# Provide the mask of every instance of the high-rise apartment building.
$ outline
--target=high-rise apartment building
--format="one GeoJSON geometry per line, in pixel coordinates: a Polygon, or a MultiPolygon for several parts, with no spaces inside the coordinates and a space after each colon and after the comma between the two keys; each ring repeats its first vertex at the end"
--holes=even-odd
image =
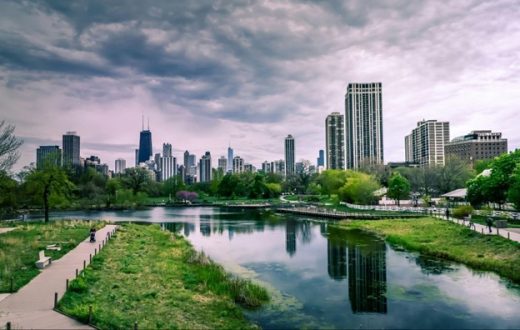
{"type": "Polygon", "coordinates": [[[247,172],[252,173],[256,172],[256,167],[254,165],[250,164],[245,164],[244,167],[244,172],[247,172]]]}
{"type": "Polygon", "coordinates": [[[269,173],[273,172],[272,171],[271,163],[267,161],[264,161],[262,164],[262,172],[266,174],[269,173]]]}
{"type": "Polygon", "coordinates": [[[61,166],[62,159],[61,149],[57,146],[41,146],[37,149],[36,156],[36,163],[37,169],[43,169],[46,165],[55,166],[61,166]]]}
{"type": "Polygon", "coordinates": [[[135,166],[138,166],[139,164],[139,149],[135,149],[135,166]]]}
{"type": "Polygon", "coordinates": [[[235,156],[233,159],[233,166],[232,170],[234,174],[236,174],[244,172],[244,159],[243,159],[239,156],[235,156]]]}
{"type": "Polygon", "coordinates": [[[233,172],[233,168],[234,150],[230,147],[228,147],[227,160],[227,172],[233,172]]]}
{"type": "Polygon", "coordinates": [[[345,124],[346,164],[346,168],[351,169],[356,169],[364,165],[384,164],[383,149],[383,127],[382,104],[382,83],[348,83],[345,99],[345,124]]]}
{"type": "Polygon", "coordinates": [[[218,170],[222,172],[222,173],[226,173],[228,169],[227,160],[228,159],[224,156],[221,156],[218,160],[218,170]]]}
{"type": "Polygon", "coordinates": [[[138,163],[144,163],[148,161],[152,155],[153,154],[152,143],[152,135],[151,131],[148,129],[146,130],[142,130],[140,133],[139,151],[138,158],[138,163]]]}
{"type": "Polygon", "coordinates": [[[62,136],[63,160],[63,167],[76,167],[81,166],[80,153],[80,137],[74,132],[68,132],[62,136]]]}
{"type": "Polygon", "coordinates": [[[118,174],[124,173],[126,168],[126,160],[124,159],[118,158],[120,159],[116,159],[115,164],[115,173],[118,174]]]}
{"type": "Polygon", "coordinates": [[[292,135],[288,135],[285,139],[285,175],[287,176],[294,175],[295,173],[295,141],[292,135]]]}
{"type": "Polygon", "coordinates": [[[271,169],[272,173],[274,173],[283,176],[285,175],[285,161],[283,160],[279,160],[271,162],[271,169]]]}
{"type": "Polygon", "coordinates": [[[405,137],[405,150],[406,162],[413,163],[423,166],[428,166],[445,165],[445,145],[449,142],[450,136],[449,122],[439,122],[435,120],[424,120],[417,123],[417,127],[412,130],[411,134],[405,137]]]}
{"type": "Polygon", "coordinates": [[[507,139],[502,138],[502,133],[489,130],[479,130],[477,131],[473,131],[466,135],[454,139],[445,145],[445,155],[447,159],[453,156],[463,159],[474,165],[476,161],[481,160],[492,159],[508,151],[508,144],[507,139]]]}
{"type": "Polygon", "coordinates": [[[162,156],[165,157],[171,157],[173,156],[172,151],[172,145],[169,143],[163,143],[163,151],[162,156]]]}
{"type": "Polygon", "coordinates": [[[345,169],[344,125],[344,116],[338,112],[334,112],[327,116],[325,121],[326,131],[326,149],[327,169],[345,169]]]}
{"type": "Polygon", "coordinates": [[[163,182],[177,175],[177,162],[175,157],[171,156],[164,156],[160,158],[160,162],[159,166],[160,170],[160,178],[163,182]]]}
{"type": "Polygon", "coordinates": [[[212,173],[211,156],[209,151],[206,151],[205,155],[202,156],[199,163],[199,167],[200,173],[199,178],[199,182],[210,182],[212,179],[212,173]]]}

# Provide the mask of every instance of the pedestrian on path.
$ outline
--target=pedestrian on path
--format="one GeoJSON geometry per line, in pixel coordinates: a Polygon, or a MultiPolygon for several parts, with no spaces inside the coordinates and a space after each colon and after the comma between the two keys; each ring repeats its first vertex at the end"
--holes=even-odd
{"type": "Polygon", "coordinates": [[[493,221],[491,217],[488,217],[486,220],[486,225],[488,226],[489,232],[490,233],[492,233],[492,229],[493,221]]]}
{"type": "Polygon", "coordinates": [[[449,220],[450,213],[449,208],[446,208],[445,215],[446,215],[446,219],[449,220]]]}

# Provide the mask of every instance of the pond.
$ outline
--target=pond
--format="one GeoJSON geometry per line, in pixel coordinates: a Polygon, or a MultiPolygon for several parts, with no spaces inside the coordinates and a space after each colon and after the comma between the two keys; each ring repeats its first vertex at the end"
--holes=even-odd
{"type": "Polygon", "coordinates": [[[258,281],[270,290],[272,297],[271,305],[259,310],[246,312],[248,317],[263,328],[351,328],[355,329],[394,328],[444,329],[449,328],[493,329],[520,328],[520,287],[502,279],[493,273],[473,271],[462,265],[441,260],[421,257],[417,254],[395,249],[379,239],[366,233],[338,230],[330,222],[296,216],[280,215],[265,211],[232,211],[216,208],[157,208],[135,211],[67,212],[53,214],[57,218],[103,219],[157,223],[165,229],[182,234],[199,250],[203,251],[231,272],[258,281]]]}

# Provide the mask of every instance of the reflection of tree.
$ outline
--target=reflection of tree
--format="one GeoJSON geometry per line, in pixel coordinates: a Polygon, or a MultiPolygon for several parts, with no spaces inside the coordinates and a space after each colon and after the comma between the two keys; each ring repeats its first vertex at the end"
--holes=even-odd
{"type": "Polygon", "coordinates": [[[167,230],[173,233],[177,233],[181,231],[184,225],[185,224],[179,223],[162,223],[161,226],[163,230],[167,230]]]}
{"type": "Polygon", "coordinates": [[[199,229],[200,233],[204,236],[210,236],[211,234],[211,226],[210,222],[206,219],[202,219],[200,220],[199,229]]]}
{"type": "Polygon", "coordinates": [[[332,239],[328,239],[327,253],[328,259],[328,273],[331,278],[335,280],[341,280],[347,277],[347,246],[343,240],[337,240],[330,238],[332,239]]]}
{"type": "Polygon", "coordinates": [[[292,257],[296,252],[296,221],[292,219],[288,219],[286,222],[286,252],[292,257]]]}
{"type": "Polygon", "coordinates": [[[184,223],[184,234],[187,238],[190,234],[190,233],[195,231],[195,224],[191,223],[184,223]]]}

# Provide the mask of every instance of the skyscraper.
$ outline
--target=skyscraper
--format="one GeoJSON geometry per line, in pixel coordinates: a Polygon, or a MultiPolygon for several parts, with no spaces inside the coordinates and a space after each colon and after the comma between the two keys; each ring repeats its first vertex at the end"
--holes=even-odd
{"type": "Polygon", "coordinates": [[[227,166],[227,172],[233,172],[233,166],[234,150],[230,147],[228,147],[228,151],[227,166]]]}
{"type": "Polygon", "coordinates": [[[405,137],[405,146],[406,160],[407,162],[419,164],[420,166],[441,165],[445,165],[445,146],[449,141],[450,133],[449,126],[449,122],[439,122],[435,120],[424,120],[417,123],[417,127],[412,130],[411,134],[405,137]]]}
{"type": "Polygon", "coordinates": [[[126,168],[126,160],[124,159],[118,158],[120,159],[116,159],[115,164],[115,173],[117,174],[124,173],[124,172],[126,168]]]}
{"type": "Polygon", "coordinates": [[[169,143],[163,143],[163,157],[172,157],[172,145],[169,143]]]}
{"type": "Polygon", "coordinates": [[[266,174],[269,173],[273,172],[272,171],[271,163],[267,161],[264,161],[262,164],[262,172],[266,174]]]}
{"type": "Polygon", "coordinates": [[[153,153],[152,144],[152,134],[150,130],[149,129],[145,130],[143,129],[140,133],[139,152],[138,159],[138,163],[143,163],[149,160],[153,153]]]}
{"type": "Polygon", "coordinates": [[[80,155],[80,137],[74,132],[68,132],[62,136],[62,140],[63,146],[63,167],[76,167],[81,166],[80,155]]]}
{"type": "Polygon", "coordinates": [[[327,169],[345,169],[345,159],[344,136],[344,116],[337,112],[333,112],[327,117],[325,121],[326,131],[326,145],[327,169]]]}
{"type": "Polygon", "coordinates": [[[139,164],[139,149],[135,149],[135,166],[138,166],[139,164]]]}
{"type": "Polygon", "coordinates": [[[206,151],[205,155],[202,156],[200,160],[199,167],[200,173],[199,182],[210,182],[212,179],[212,173],[211,156],[209,151],[206,151]]]}
{"type": "Polygon", "coordinates": [[[160,170],[160,177],[163,182],[177,175],[177,165],[176,158],[172,156],[164,156],[160,158],[160,162],[159,166],[160,170]]]}
{"type": "Polygon", "coordinates": [[[221,156],[218,160],[218,170],[222,171],[222,173],[226,173],[228,168],[227,163],[227,158],[225,156],[221,156]]]}
{"type": "Polygon", "coordinates": [[[244,172],[244,160],[239,156],[235,156],[233,159],[233,163],[232,172],[235,173],[235,174],[244,172]]]}
{"type": "Polygon", "coordinates": [[[286,176],[294,175],[295,171],[295,141],[292,135],[288,135],[285,139],[285,172],[286,176]]]}
{"type": "Polygon", "coordinates": [[[325,165],[325,161],[324,150],[319,150],[319,155],[317,159],[317,167],[324,167],[325,165]]]}
{"type": "Polygon", "coordinates": [[[57,166],[61,166],[61,149],[57,146],[41,146],[37,149],[36,156],[36,161],[37,169],[42,169],[48,165],[57,166]]]}
{"type": "Polygon", "coordinates": [[[364,165],[384,164],[383,151],[382,90],[382,83],[349,83],[347,89],[345,97],[346,147],[346,168],[351,169],[356,169],[364,165]]]}

